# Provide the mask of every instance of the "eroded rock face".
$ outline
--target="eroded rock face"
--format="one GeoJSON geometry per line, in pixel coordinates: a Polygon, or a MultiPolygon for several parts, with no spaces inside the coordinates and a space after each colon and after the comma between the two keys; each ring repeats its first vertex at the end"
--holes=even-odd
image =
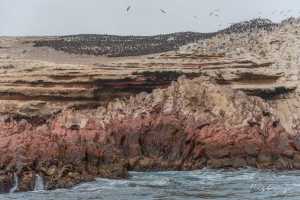
{"type": "Polygon", "coordinates": [[[201,78],[189,80],[183,78],[166,89],[158,89],[149,94],[141,94],[126,100],[116,100],[96,109],[78,111],[74,110],[66,110],[54,115],[43,124],[34,123],[24,120],[4,120],[0,122],[0,184],[2,192],[6,192],[13,184],[13,174],[16,173],[19,178],[19,191],[33,190],[36,172],[45,179],[45,189],[53,189],[61,187],[69,187],[84,181],[92,180],[96,177],[119,178],[126,178],[128,170],[144,171],[149,170],[185,170],[200,169],[204,167],[219,168],[236,168],[250,166],[261,168],[271,168],[286,169],[299,168],[300,162],[296,140],[290,139],[269,105],[260,98],[248,96],[242,92],[233,90],[227,86],[221,86],[212,81],[201,78]]]}
{"type": "MultiPolygon", "coordinates": [[[[292,169],[300,169],[300,145],[299,128],[300,124],[299,73],[299,20],[290,20],[269,28],[251,31],[220,33],[209,39],[185,46],[178,50],[148,57],[124,58],[109,58],[66,54],[52,49],[32,47],[33,38],[0,38],[1,47],[0,56],[0,192],[9,192],[18,179],[17,191],[33,190],[37,175],[43,177],[46,189],[69,187],[81,182],[92,180],[96,177],[119,178],[126,178],[128,170],[144,171],[149,170],[183,170],[200,169],[204,167],[219,168],[236,168],[250,166],[259,168],[292,169]],[[183,74],[186,78],[178,79],[183,74]]],[[[248,30],[254,28],[251,24],[240,24],[248,30]]]]}

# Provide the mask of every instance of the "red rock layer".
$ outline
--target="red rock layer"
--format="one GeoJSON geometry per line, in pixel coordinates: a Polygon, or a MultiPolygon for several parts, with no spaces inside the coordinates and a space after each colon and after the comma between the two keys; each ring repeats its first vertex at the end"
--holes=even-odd
{"type": "Polygon", "coordinates": [[[287,169],[300,168],[300,154],[298,150],[297,139],[291,139],[281,125],[279,120],[272,114],[272,110],[262,99],[255,97],[250,97],[241,92],[235,92],[228,88],[202,79],[186,80],[181,79],[165,90],[156,90],[150,94],[141,94],[128,100],[117,100],[95,110],[67,110],[55,115],[43,124],[35,123],[27,119],[16,119],[11,116],[2,116],[0,122],[0,192],[8,192],[13,185],[13,174],[16,173],[19,178],[19,191],[33,190],[36,172],[44,178],[47,190],[63,187],[69,187],[84,181],[89,181],[96,177],[119,178],[126,178],[128,170],[144,171],[149,170],[187,170],[200,169],[204,167],[219,168],[236,168],[249,166],[261,168],[268,168],[287,169]]]}

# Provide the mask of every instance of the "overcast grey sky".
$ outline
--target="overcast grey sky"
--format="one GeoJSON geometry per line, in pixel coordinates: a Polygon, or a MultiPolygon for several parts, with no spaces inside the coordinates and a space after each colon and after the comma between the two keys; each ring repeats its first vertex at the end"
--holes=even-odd
{"type": "Polygon", "coordinates": [[[0,0],[0,35],[56,35],[86,33],[93,33],[104,34],[102,33],[129,35],[127,34],[140,35],[148,35],[152,34],[185,31],[191,31],[206,32],[213,31],[226,26],[230,23],[249,19],[260,16],[269,18],[275,21],[279,21],[288,16],[300,16],[300,0],[0,0]],[[208,15],[215,9],[220,9],[219,17],[208,15]],[[130,4],[132,7],[128,13],[126,9],[130,4]],[[163,14],[160,9],[166,10],[167,14],[163,14]],[[285,13],[280,13],[281,9],[285,13]]]}

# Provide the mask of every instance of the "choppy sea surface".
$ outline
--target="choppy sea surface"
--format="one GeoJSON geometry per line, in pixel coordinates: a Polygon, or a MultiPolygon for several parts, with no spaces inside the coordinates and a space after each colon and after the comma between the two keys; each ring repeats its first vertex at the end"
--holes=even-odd
{"type": "Polygon", "coordinates": [[[96,181],[79,185],[70,189],[62,189],[51,191],[39,191],[20,193],[4,194],[0,195],[0,200],[94,200],[153,200],[197,200],[201,199],[222,200],[300,200],[300,171],[264,171],[253,169],[245,169],[236,171],[224,170],[212,170],[204,169],[204,170],[184,172],[148,172],[144,173],[136,172],[131,172],[129,180],[119,180],[97,179],[96,181]]]}

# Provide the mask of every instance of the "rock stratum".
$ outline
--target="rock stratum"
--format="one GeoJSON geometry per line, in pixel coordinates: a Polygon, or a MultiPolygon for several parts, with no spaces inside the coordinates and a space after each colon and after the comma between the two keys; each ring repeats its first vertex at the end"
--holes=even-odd
{"type": "Polygon", "coordinates": [[[126,178],[129,170],[141,171],[160,170],[189,170],[205,168],[237,168],[250,166],[265,169],[300,169],[299,102],[299,79],[300,23],[298,19],[289,19],[273,26],[270,22],[258,20],[238,24],[209,38],[200,39],[196,42],[182,46],[178,50],[142,56],[114,58],[81,54],[71,54],[48,47],[36,47],[36,41],[55,39],[55,37],[47,38],[28,37],[20,38],[4,37],[0,39],[0,192],[9,192],[17,184],[16,191],[29,191],[34,189],[37,175],[43,178],[46,190],[73,186],[81,182],[90,181],[97,177],[114,178],[126,178]]]}

